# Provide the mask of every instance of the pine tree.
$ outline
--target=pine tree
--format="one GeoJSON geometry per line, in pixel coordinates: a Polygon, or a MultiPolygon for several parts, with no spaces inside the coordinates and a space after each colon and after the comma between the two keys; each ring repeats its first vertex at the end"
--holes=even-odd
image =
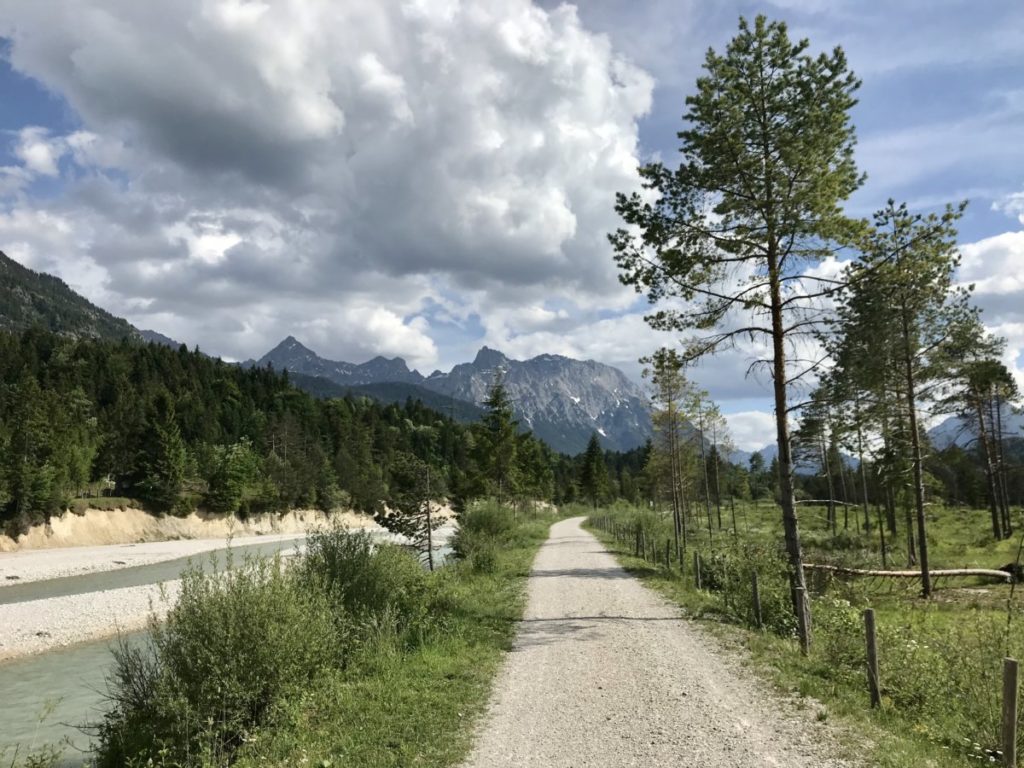
{"type": "Polygon", "coordinates": [[[648,365],[643,372],[644,377],[651,379],[653,412],[652,421],[659,441],[653,444],[647,467],[649,476],[657,488],[666,488],[671,507],[676,561],[681,562],[687,543],[685,488],[686,481],[684,467],[689,463],[686,459],[683,432],[686,426],[683,409],[691,388],[683,372],[683,361],[676,351],[664,347],[640,362],[648,365]]]}
{"type": "Polygon", "coordinates": [[[951,394],[939,405],[942,410],[955,413],[967,424],[972,424],[977,436],[977,445],[984,472],[994,537],[998,539],[1011,536],[1012,527],[1005,481],[1005,469],[1002,451],[1002,412],[1006,404],[1020,397],[1013,376],[998,358],[1005,348],[1005,339],[989,335],[977,318],[959,326],[960,334],[950,342],[956,347],[960,364],[956,376],[956,386],[951,394]]]}
{"type": "Polygon", "coordinates": [[[581,492],[590,502],[592,507],[596,509],[607,493],[609,480],[603,452],[597,433],[593,432],[583,455],[579,481],[581,492]]]}
{"type": "Polygon", "coordinates": [[[755,504],[755,508],[766,491],[770,488],[770,484],[765,478],[767,472],[763,456],[759,451],[755,451],[750,457],[748,462],[749,470],[749,481],[751,497],[755,504]]]}
{"type": "Polygon", "coordinates": [[[426,555],[430,570],[434,570],[433,532],[441,522],[433,508],[433,496],[443,491],[437,486],[439,475],[426,463],[411,453],[401,452],[394,457],[390,466],[387,499],[387,505],[380,508],[375,515],[377,522],[387,529],[405,536],[412,540],[419,551],[426,555]]]}
{"type": "Polygon", "coordinates": [[[245,437],[230,446],[216,446],[209,458],[210,468],[207,491],[204,497],[204,506],[211,511],[223,513],[234,513],[239,511],[248,500],[256,496],[261,478],[259,460],[253,449],[251,442],[245,437]]]}
{"type": "Polygon", "coordinates": [[[937,400],[939,383],[949,380],[956,367],[954,358],[963,352],[953,343],[975,320],[975,311],[970,307],[968,290],[954,287],[953,274],[959,262],[955,224],[964,209],[948,207],[942,215],[917,216],[890,200],[886,207],[875,215],[874,228],[863,241],[861,258],[849,270],[849,287],[842,297],[841,326],[844,336],[867,353],[859,359],[866,364],[860,371],[844,371],[848,374],[864,376],[870,370],[864,357],[886,362],[900,386],[900,399],[905,418],[905,432],[895,437],[905,447],[912,474],[912,503],[916,525],[917,550],[922,582],[922,594],[927,598],[931,593],[925,510],[924,442],[919,413],[926,402],[937,400]]]}
{"type": "Polygon", "coordinates": [[[185,481],[187,461],[186,448],[176,421],[173,402],[168,394],[163,393],[156,402],[145,445],[142,466],[142,476],[138,484],[140,496],[156,510],[167,512],[182,510],[182,492],[185,481]]]}
{"type": "Polygon", "coordinates": [[[752,26],[741,18],[739,31],[721,55],[709,50],[695,95],[687,98],[686,128],[681,132],[683,163],[674,171],[657,162],[640,169],[647,194],[618,195],[616,208],[628,226],[610,236],[622,279],[655,302],[668,298],[681,299],[686,309],[661,308],[647,319],[656,329],[707,331],[722,323],[727,329],[691,339],[690,357],[711,353],[741,336],[765,342],[771,349],[769,361],[774,383],[782,516],[791,579],[799,599],[795,603],[802,649],[809,649],[811,634],[790,456],[787,384],[794,373],[787,361],[787,342],[810,329],[809,304],[835,290],[829,282],[808,277],[802,266],[832,253],[832,243],[849,241],[857,230],[837,206],[861,184],[853,159],[854,131],[849,118],[859,81],[848,71],[844,53],[837,47],[831,55],[809,56],[807,41],[791,42],[785,25],[758,17],[752,26]],[[754,276],[738,288],[732,278],[745,270],[754,276]]]}
{"type": "Polygon", "coordinates": [[[495,377],[484,404],[486,411],[476,431],[476,446],[477,460],[489,492],[502,504],[517,493],[519,480],[516,461],[517,443],[516,435],[517,425],[513,418],[511,403],[506,394],[500,371],[495,377]]]}

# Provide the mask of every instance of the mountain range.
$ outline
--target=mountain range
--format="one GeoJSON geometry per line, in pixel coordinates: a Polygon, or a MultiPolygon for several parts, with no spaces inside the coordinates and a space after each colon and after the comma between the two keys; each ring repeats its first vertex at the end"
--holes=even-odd
{"type": "MultiPolygon", "coordinates": [[[[962,448],[967,448],[973,446],[977,440],[978,431],[975,419],[964,419],[958,416],[950,416],[928,430],[927,434],[933,445],[937,450],[942,450],[954,444],[962,448]]],[[[1018,412],[1008,405],[1004,405],[1001,415],[1004,439],[1024,439],[1024,413],[1018,412]]]]}
{"type": "MultiPolygon", "coordinates": [[[[618,369],[595,361],[583,361],[557,355],[541,355],[526,361],[513,360],[498,351],[483,347],[472,362],[456,365],[448,374],[437,370],[427,376],[409,368],[404,359],[379,357],[359,364],[330,360],[319,356],[290,335],[259,360],[247,360],[244,366],[272,366],[278,370],[288,370],[295,385],[319,397],[335,397],[349,393],[368,396],[384,402],[403,402],[410,397],[461,421],[476,421],[482,413],[481,405],[499,372],[522,429],[528,429],[558,452],[573,454],[581,452],[595,431],[606,449],[627,450],[643,444],[652,432],[650,414],[642,389],[618,369]]],[[[28,269],[0,252],[0,330],[19,332],[36,326],[68,337],[113,340],[128,339],[177,347],[180,343],[156,331],[141,330],[88,301],[57,277],[28,269]]]]}
{"type": "Polygon", "coordinates": [[[401,400],[412,396],[443,412],[457,406],[462,414],[469,415],[464,406],[482,407],[492,383],[500,375],[517,420],[557,451],[572,454],[581,452],[595,431],[605,448],[625,451],[643,444],[652,432],[650,414],[642,389],[618,369],[595,361],[582,361],[558,355],[541,355],[525,361],[514,360],[486,346],[481,348],[472,362],[456,365],[448,374],[437,370],[427,376],[409,368],[404,359],[378,357],[360,364],[324,359],[290,335],[258,360],[246,360],[243,366],[269,366],[305,377],[295,380],[298,387],[323,387],[307,377],[327,380],[347,390],[360,391],[385,400],[401,400]],[[380,387],[389,385],[385,395],[380,387]]]}

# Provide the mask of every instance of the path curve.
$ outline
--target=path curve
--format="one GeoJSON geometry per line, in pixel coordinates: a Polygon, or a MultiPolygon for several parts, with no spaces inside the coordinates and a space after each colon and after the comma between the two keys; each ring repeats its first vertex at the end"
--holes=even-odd
{"type": "Polygon", "coordinates": [[[684,766],[696,768],[841,767],[848,765],[829,755],[830,728],[776,697],[719,654],[707,633],[678,616],[680,611],[624,571],[595,537],[581,529],[582,517],[554,523],[549,538],[537,555],[528,583],[528,604],[514,645],[500,673],[474,749],[464,768],[542,767],[547,768],[616,768],[620,766],[684,766]]]}

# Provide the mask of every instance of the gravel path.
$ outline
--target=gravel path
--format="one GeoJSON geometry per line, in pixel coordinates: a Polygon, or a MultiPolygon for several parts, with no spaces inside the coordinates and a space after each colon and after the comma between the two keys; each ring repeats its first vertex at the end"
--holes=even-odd
{"type": "Polygon", "coordinates": [[[830,729],[814,720],[813,714],[780,700],[716,650],[714,640],[691,623],[679,618],[679,610],[629,576],[593,536],[581,529],[579,518],[556,523],[535,561],[528,585],[528,603],[516,642],[500,674],[474,750],[465,768],[535,767],[564,768],[639,766],[686,766],[694,768],[746,768],[776,766],[791,768],[841,768],[847,764],[829,755],[830,729]]]}

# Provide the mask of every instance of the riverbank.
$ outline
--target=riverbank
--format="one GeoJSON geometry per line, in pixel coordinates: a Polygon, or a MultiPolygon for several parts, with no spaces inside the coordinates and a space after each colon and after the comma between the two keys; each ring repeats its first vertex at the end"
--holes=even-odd
{"type": "MultiPolygon", "coordinates": [[[[348,511],[337,511],[327,514],[318,510],[294,510],[281,514],[252,515],[245,518],[196,511],[184,516],[156,515],[131,506],[120,506],[115,508],[88,508],[80,512],[68,511],[46,523],[34,526],[16,539],[0,534],[0,553],[88,547],[165,541],[211,539],[222,541],[227,537],[238,537],[304,533],[326,524],[339,524],[354,528],[374,527],[372,517],[348,511]]],[[[8,558],[0,556],[0,568],[8,558]]],[[[0,570],[0,582],[5,574],[0,570]]]]}
{"type": "MultiPolygon", "coordinates": [[[[151,617],[162,619],[178,597],[178,577],[187,557],[206,567],[212,557],[222,567],[226,557],[223,551],[229,546],[237,563],[249,554],[269,556],[276,552],[286,558],[302,550],[302,537],[291,533],[266,536],[175,541],[0,554],[0,563],[9,575],[20,574],[23,578],[7,582],[8,586],[0,589],[0,662],[143,629],[151,617]]],[[[406,540],[383,529],[366,519],[362,528],[371,532],[375,539],[402,544],[406,540]]],[[[435,546],[443,552],[456,527],[452,521],[435,531],[435,546]]]]}
{"type": "Polygon", "coordinates": [[[217,756],[238,766],[343,764],[355,768],[410,765],[438,768],[457,765],[469,750],[473,721],[485,705],[490,683],[522,609],[522,586],[537,547],[546,537],[549,520],[514,521],[507,510],[482,510],[463,519],[456,547],[463,558],[431,574],[395,548],[368,548],[357,540],[329,535],[311,543],[301,565],[282,574],[256,566],[243,568],[229,581],[186,580],[163,641],[164,658],[158,670],[124,669],[133,690],[178,692],[172,696],[154,695],[137,706],[131,698],[109,715],[97,758],[100,765],[141,764],[169,744],[166,762],[189,766],[202,764],[202,745],[229,745],[217,756]],[[235,695],[229,699],[199,683],[212,677],[235,695]],[[181,739],[183,717],[191,727],[189,744],[181,739]],[[253,689],[264,706],[255,709],[248,704],[253,689]],[[148,686],[146,675],[160,674],[160,686],[148,686]],[[245,640],[258,633],[260,644],[245,640]]]}
{"type": "Polygon", "coordinates": [[[177,598],[180,588],[180,580],[163,584],[131,587],[89,594],[59,597],[0,606],[0,663],[61,648],[145,629],[150,615],[162,620],[177,598]]]}
{"type": "Polygon", "coordinates": [[[276,550],[283,556],[290,556],[301,548],[302,539],[293,533],[275,536],[166,542],[136,545],[140,551],[132,561],[122,553],[126,546],[75,548],[0,555],[0,563],[17,556],[23,573],[31,577],[0,590],[0,662],[144,629],[151,617],[162,619],[177,599],[180,586],[178,575],[186,564],[182,559],[192,557],[201,565],[216,552],[218,562],[223,563],[223,551],[229,544],[239,559],[249,552],[267,554],[276,550]],[[34,594],[24,600],[22,585],[28,585],[34,594]],[[68,589],[87,587],[90,591],[68,593],[68,589]],[[150,581],[139,583],[139,577],[151,572],[150,581]],[[102,587],[94,589],[88,584],[103,579],[102,587]]]}
{"type": "MultiPolygon", "coordinates": [[[[94,546],[78,546],[0,553],[0,592],[5,587],[31,582],[148,565],[178,558],[195,556],[230,545],[239,547],[257,543],[290,540],[306,531],[284,533],[227,537],[223,536],[94,546]]],[[[377,527],[370,518],[362,518],[347,527],[364,529],[377,527]]]]}

